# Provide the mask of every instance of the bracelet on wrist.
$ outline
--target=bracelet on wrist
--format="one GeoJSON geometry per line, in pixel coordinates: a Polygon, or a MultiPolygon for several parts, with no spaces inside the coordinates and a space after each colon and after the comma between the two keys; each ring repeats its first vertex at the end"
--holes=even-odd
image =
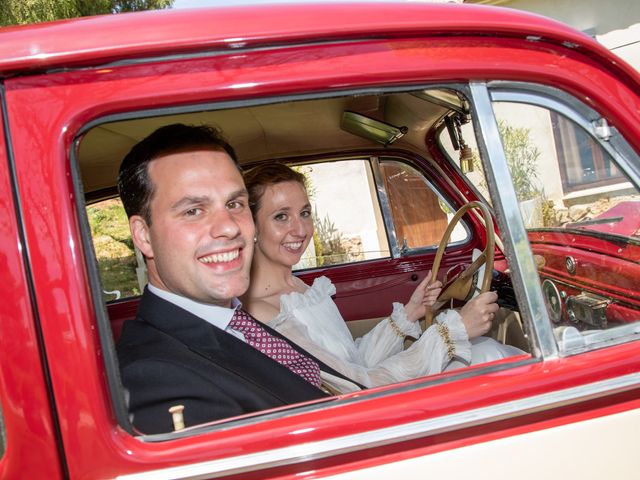
{"type": "Polygon", "coordinates": [[[396,323],[390,316],[388,319],[390,325],[395,334],[404,339],[406,336],[396,323]]]}
{"type": "Polygon", "coordinates": [[[451,341],[449,329],[445,324],[436,324],[436,328],[444,343],[446,347],[449,360],[453,359],[456,349],[454,343],[451,341]]]}

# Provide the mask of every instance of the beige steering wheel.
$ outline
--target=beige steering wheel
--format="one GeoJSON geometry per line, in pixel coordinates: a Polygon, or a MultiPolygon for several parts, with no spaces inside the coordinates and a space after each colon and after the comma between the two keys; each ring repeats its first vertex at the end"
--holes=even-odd
{"type": "Polygon", "coordinates": [[[432,268],[432,278],[436,279],[442,258],[450,237],[454,228],[464,214],[472,208],[477,208],[483,213],[486,229],[486,242],[484,250],[477,259],[462,272],[447,286],[443,290],[439,296],[432,310],[428,310],[425,316],[425,329],[432,325],[433,319],[433,311],[438,309],[448,301],[452,299],[464,301],[470,297],[474,286],[473,277],[484,263],[486,266],[480,289],[481,294],[488,291],[491,285],[494,261],[495,237],[492,217],[486,205],[476,200],[465,205],[458,210],[450,222],[438,247],[432,268]]]}

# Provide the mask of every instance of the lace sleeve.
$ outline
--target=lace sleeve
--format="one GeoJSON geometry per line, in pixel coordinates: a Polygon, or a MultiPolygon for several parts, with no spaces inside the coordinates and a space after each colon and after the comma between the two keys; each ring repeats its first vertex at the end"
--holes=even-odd
{"type": "Polygon", "coordinates": [[[412,322],[408,320],[406,313],[402,304],[394,302],[391,316],[378,323],[373,329],[362,337],[355,340],[356,346],[365,366],[370,367],[377,365],[385,359],[403,350],[405,337],[419,338],[421,334],[421,330],[418,322],[412,322]]]}
{"type": "Polygon", "coordinates": [[[471,356],[471,347],[466,330],[458,313],[453,310],[447,310],[436,317],[436,322],[424,332],[420,338],[407,349],[385,359],[374,368],[369,369],[368,374],[371,385],[378,385],[389,383],[390,378],[395,382],[408,380],[414,378],[440,373],[454,357],[469,363],[471,356]]]}

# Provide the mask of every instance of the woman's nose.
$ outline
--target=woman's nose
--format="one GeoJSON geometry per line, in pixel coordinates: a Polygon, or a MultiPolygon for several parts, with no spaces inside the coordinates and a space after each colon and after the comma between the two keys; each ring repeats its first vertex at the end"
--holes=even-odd
{"type": "Polygon", "coordinates": [[[295,218],[292,220],[291,227],[292,233],[293,233],[301,237],[305,235],[306,231],[304,223],[301,218],[295,218]]]}

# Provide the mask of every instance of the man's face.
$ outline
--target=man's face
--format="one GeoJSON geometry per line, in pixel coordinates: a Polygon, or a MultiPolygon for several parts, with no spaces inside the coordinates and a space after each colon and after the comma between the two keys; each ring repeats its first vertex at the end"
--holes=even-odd
{"type": "Polygon", "coordinates": [[[149,165],[149,176],[156,190],[150,203],[151,227],[139,216],[131,217],[130,224],[135,244],[147,258],[149,281],[155,286],[197,301],[229,306],[231,299],[247,291],[253,250],[254,226],[248,204],[248,197],[242,177],[232,160],[225,152],[209,150],[197,150],[171,154],[154,159],[149,165]]]}

